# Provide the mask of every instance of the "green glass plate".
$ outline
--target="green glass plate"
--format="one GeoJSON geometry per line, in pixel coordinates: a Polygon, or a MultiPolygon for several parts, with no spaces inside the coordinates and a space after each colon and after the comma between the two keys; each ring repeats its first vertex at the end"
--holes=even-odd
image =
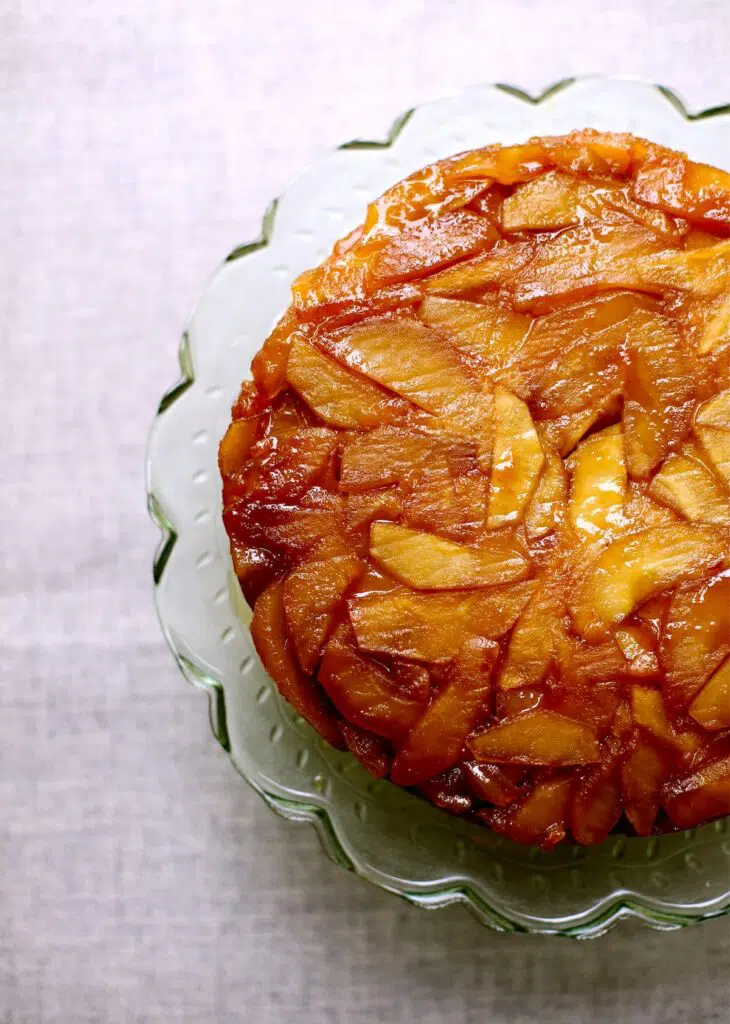
{"type": "Polygon", "coordinates": [[[622,918],[634,917],[657,929],[672,929],[726,913],[730,908],[730,836],[727,821],[656,839],[613,838],[596,848],[564,848],[547,853],[518,845],[446,815],[385,781],[375,781],[349,756],[330,749],[280,700],[253,649],[220,518],[220,487],[216,463],[217,442],[227,426],[230,407],[251,359],[290,300],[289,283],[301,271],[320,262],[337,239],[362,220],[366,203],[412,170],[453,153],[494,142],[520,142],[532,135],[559,134],[579,127],[629,131],[689,152],[694,158],[730,168],[730,107],[690,115],[672,91],[632,80],[595,78],[560,82],[535,99],[511,86],[480,87],[418,108],[399,118],[383,141],[349,143],[325,157],[269,207],[260,239],[236,249],[210,279],[185,331],[180,356],[182,379],[163,398],[150,437],[147,470],[149,509],[164,535],[153,566],[158,611],[165,636],[186,678],[209,693],[212,730],[240,773],[280,816],[314,825],[330,858],[364,878],[427,909],[462,902],[485,924],[500,930],[587,937],[601,935],[622,918]]]}

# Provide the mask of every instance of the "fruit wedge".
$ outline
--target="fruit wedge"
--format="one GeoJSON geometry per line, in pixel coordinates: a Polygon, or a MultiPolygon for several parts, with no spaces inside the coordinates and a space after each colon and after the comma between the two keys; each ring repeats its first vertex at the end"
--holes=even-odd
{"type": "Polygon", "coordinates": [[[537,685],[544,679],[553,661],[555,646],[555,631],[559,628],[558,621],[560,605],[541,587],[533,596],[518,619],[510,636],[505,658],[498,680],[499,689],[506,691],[537,685]]]}
{"type": "MultiPolygon", "coordinates": [[[[404,502],[404,519],[410,527],[435,531],[458,541],[470,541],[486,527],[488,483],[482,473],[443,479],[434,475],[420,481],[418,486],[406,495],[404,502]]],[[[391,515],[373,518],[392,518],[391,515]]]]}
{"type": "Polygon", "coordinates": [[[538,782],[509,817],[505,831],[508,836],[518,842],[534,844],[544,849],[550,849],[566,838],[568,829],[567,820],[569,812],[572,781],[568,776],[556,775],[538,782]]]}
{"type": "Polygon", "coordinates": [[[538,539],[552,532],[558,522],[562,520],[567,507],[567,480],[562,460],[553,449],[544,448],[545,461],[535,490],[527,505],[525,513],[525,525],[528,537],[532,539],[538,539]]]}
{"type": "Polygon", "coordinates": [[[726,729],[730,728],[730,658],[726,658],[700,691],[690,706],[689,713],[703,728],[711,730],[726,729]]]}
{"type": "Polygon", "coordinates": [[[730,489],[730,388],[721,392],[698,407],[694,419],[694,430],[720,478],[725,482],[726,486],[730,489]]]}
{"type": "Polygon", "coordinates": [[[468,745],[475,758],[480,761],[534,765],[564,766],[593,763],[600,760],[600,748],[594,731],[585,724],[541,708],[501,722],[470,738],[468,745]]]}
{"type": "Polygon", "coordinates": [[[636,312],[627,326],[626,356],[628,364],[623,420],[629,473],[636,479],[645,479],[689,429],[695,392],[693,365],[689,356],[683,349],[676,326],[669,320],[656,314],[636,312]]]}
{"type": "Polygon", "coordinates": [[[730,814],[730,757],[723,757],[705,764],[692,773],[670,780],[663,789],[662,802],[671,820],[681,828],[690,828],[706,821],[730,814]]]}
{"type": "Polygon", "coordinates": [[[570,608],[576,628],[581,635],[599,637],[609,625],[620,622],[638,605],[650,597],[683,581],[698,578],[723,558],[725,551],[721,535],[712,527],[685,523],[676,523],[652,528],[612,541],[600,554],[588,570],[585,581],[571,601],[570,608]]]}
{"type": "Polygon", "coordinates": [[[357,436],[346,444],[341,458],[340,487],[344,491],[359,492],[391,485],[397,483],[409,486],[428,478],[445,479],[476,471],[476,447],[465,439],[391,427],[379,427],[366,434],[357,436]]]}
{"type": "Polygon", "coordinates": [[[336,610],[344,598],[346,592],[362,572],[365,567],[338,536],[334,536],[323,540],[289,575],[284,584],[284,606],[287,620],[299,662],[305,672],[311,673],[318,661],[321,649],[332,627],[336,610]]]}
{"type": "Polygon", "coordinates": [[[594,845],[605,840],[619,821],[622,811],[622,799],[620,769],[616,759],[608,755],[603,763],[588,771],[578,784],[571,801],[570,814],[570,831],[577,842],[582,845],[594,845]]]}
{"type": "Polygon", "coordinates": [[[705,466],[700,454],[690,445],[685,445],[683,452],[668,456],[652,480],[648,490],[652,497],[678,512],[690,521],[713,523],[717,525],[730,525],[730,497],[711,471],[705,466]]]}
{"type": "Polygon", "coordinates": [[[371,527],[370,556],[390,574],[417,590],[440,590],[483,587],[512,582],[525,577],[529,570],[528,561],[512,534],[489,535],[479,547],[468,547],[429,533],[388,522],[374,522],[371,527]]]}
{"type": "Polygon", "coordinates": [[[364,430],[379,424],[392,423],[404,418],[410,405],[365,378],[357,375],[321,353],[305,339],[297,338],[292,344],[286,370],[287,380],[308,405],[325,422],[334,426],[359,430],[364,430]]]}
{"type": "Polygon", "coordinates": [[[348,749],[370,774],[377,778],[383,778],[389,773],[392,762],[392,751],[389,743],[384,738],[344,721],[340,721],[339,726],[348,749]]]}
{"type": "Polygon", "coordinates": [[[495,288],[513,281],[522,268],[529,264],[535,253],[533,241],[511,243],[499,243],[486,254],[457,264],[425,279],[422,286],[427,293],[448,296],[457,295],[482,289],[495,288]]]}
{"type": "Polygon", "coordinates": [[[498,807],[505,807],[514,802],[521,793],[516,783],[521,769],[514,769],[500,765],[468,761],[462,763],[462,770],[468,786],[473,795],[498,807]]]}
{"type": "Polygon", "coordinates": [[[711,227],[725,227],[730,224],[730,174],[716,168],[689,160],[681,153],[663,154],[658,159],[648,160],[638,167],[634,185],[634,195],[638,200],[661,208],[671,214],[688,218],[694,223],[711,227]]]}
{"type": "Polygon", "coordinates": [[[413,727],[425,710],[425,704],[400,693],[387,673],[358,652],[351,638],[349,626],[343,623],[336,631],[327,645],[318,670],[318,679],[333,703],[347,720],[361,728],[393,740],[399,740],[413,727]]]}
{"type": "Polygon", "coordinates": [[[416,785],[454,765],[462,756],[465,743],[488,699],[491,689],[491,671],[499,649],[494,641],[479,639],[466,642],[453,668],[452,677],[411,731],[399,749],[392,768],[391,779],[399,785],[416,785]]]}
{"type": "Polygon", "coordinates": [[[654,642],[654,635],[649,627],[644,622],[636,624],[626,624],[616,629],[614,635],[616,643],[627,662],[629,674],[634,677],[642,679],[653,679],[660,676],[660,668],[654,642]]]}
{"type": "Polygon", "coordinates": [[[373,282],[379,284],[400,282],[422,277],[441,268],[492,247],[499,239],[499,233],[487,219],[467,210],[458,210],[408,227],[391,239],[375,254],[370,264],[370,271],[373,282]]]}
{"type": "Polygon", "coordinates": [[[266,670],[275,682],[282,696],[303,717],[331,744],[340,750],[344,746],[334,710],[323,695],[320,688],[312,678],[301,671],[286,630],[282,582],[276,582],[260,595],[256,603],[250,627],[254,644],[266,670]]]}
{"type": "Polygon", "coordinates": [[[660,807],[662,787],[667,778],[671,761],[667,756],[666,752],[637,730],[633,736],[621,766],[621,782],[624,808],[624,812],[638,836],[646,836],[651,834],[660,807]]]}
{"type": "Polygon", "coordinates": [[[488,514],[488,525],[491,529],[510,523],[518,523],[523,517],[525,507],[537,483],[544,461],[544,452],[528,407],[524,402],[505,389],[497,388],[494,397],[495,438],[490,483],[488,514]]]}
{"type": "Polygon", "coordinates": [[[570,520],[579,537],[591,539],[604,534],[622,522],[627,492],[627,476],[623,434],[619,426],[612,426],[596,433],[581,441],[571,459],[571,490],[569,508],[570,520]]]}
{"type": "Polygon", "coordinates": [[[678,588],[673,595],[667,614],[660,652],[665,673],[664,696],[670,708],[677,710],[686,708],[730,650],[730,575],[722,574],[711,579],[698,588],[678,588]]]}
{"type": "Polygon", "coordinates": [[[261,421],[259,416],[246,419],[238,419],[231,422],[219,446],[218,457],[218,464],[221,475],[225,477],[243,468],[258,433],[261,421]]]}
{"type": "Polygon", "coordinates": [[[455,346],[466,360],[485,365],[493,369],[505,367],[513,362],[522,346],[533,322],[531,317],[515,312],[509,304],[495,294],[484,296],[478,303],[427,295],[418,310],[419,318],[427,325],[443,332],[455,346]]]}
{"type": "Polygon", "coordinates": [[[518,583],[476,592],[442,593],[420,593],[403,589],[354,597],[349,602],[350,615],[359,646],[364,650],[439,664],[450,661],[457,656],[463,643],[472,637],[498,638],[510,629],[532,594],[535,585],[533,581],[527,580],[518,583]]]}

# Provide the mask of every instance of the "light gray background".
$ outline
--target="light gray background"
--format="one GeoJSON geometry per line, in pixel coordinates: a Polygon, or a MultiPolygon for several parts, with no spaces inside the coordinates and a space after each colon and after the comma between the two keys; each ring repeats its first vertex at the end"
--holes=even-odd
{"type": "Polygon", "coordinates": [[[373,1022],[641,1022],[728,1024],[728,922],[665,936],[626,928],[590,945],[492,935],[458,909],[427,915],[357,881],[324,860],[309,829],[282,823],[241,783],[209,734],[204,698],[182,683],[161,640],[152,606],[149,566],[157,535],[145,517],[142,470],[145,435],[159,395],[174,378],[177,335],[204,278],[232,246],[255,235],[265,203],[324,148],[355,135],[379,135],[400,109],[473,82],[507,80],[535,91],[570,72],[632,72],[673,85],[696,108],[729,100],[730,9],[723,0],[516,1],[180,0],[0,1],[0,132],[2,524],[0,530],[0,1017],[4,1024],[107,1022],[361,1024],[373,1022]]]}

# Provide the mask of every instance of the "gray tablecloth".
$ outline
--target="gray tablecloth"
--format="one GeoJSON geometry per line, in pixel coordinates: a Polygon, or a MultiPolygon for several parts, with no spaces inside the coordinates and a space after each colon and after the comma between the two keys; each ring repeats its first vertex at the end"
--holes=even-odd
{"type": "Polygon", "coordinates": [[[159,395],[174,377],[177,335],[200,284],[224,253],[255,234],[266,201],[323,148],[354,135],[378,135],[399,109],[474,81],[508,80],[534,90],[571,72],[630,71],[674,85],[694,108],[729,100],[730,15],[725,0],[614,0],[610,3],[467,0],[312,0],[104,0],[8,0],[0,5],[0,223],[2,230],[2,511],[0,585],[0,1019],[6,1024],[247,1021],[256,1024],[349,1022],[636,1022],[728,1024],[727,921],[665,936],[626,927],[592,944],[498,936],[483,930],[460,909],[426,915],[354,879],[324,859],[311,830],[281,822],[242,784],[210,736],[204,698],[183,683],[162,643],[151,601],[150,562],[157,535],[145,517],[142,470],[145,435],[159,395]]]}

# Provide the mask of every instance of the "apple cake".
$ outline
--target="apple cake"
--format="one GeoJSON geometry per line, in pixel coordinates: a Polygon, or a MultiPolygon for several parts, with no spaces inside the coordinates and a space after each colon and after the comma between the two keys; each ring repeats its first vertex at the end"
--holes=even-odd
{"type": "Polygon", "coordinates": [[[253,614],[251,629],[257,651],[283,697],[333,746],[349,750],[371,772],[512,839],[548,848],[562,841],[595,844],[617,829],[639,835],[690,827],[730,812],[730,174],[637,137],[586,130],[515,146],[489,146],[435,163],[398,183],[368,207],[364,221],[318,266],[295,279],[292,303],[254,359],[219,450],[225,520],[236,574],[253,614]]]}

